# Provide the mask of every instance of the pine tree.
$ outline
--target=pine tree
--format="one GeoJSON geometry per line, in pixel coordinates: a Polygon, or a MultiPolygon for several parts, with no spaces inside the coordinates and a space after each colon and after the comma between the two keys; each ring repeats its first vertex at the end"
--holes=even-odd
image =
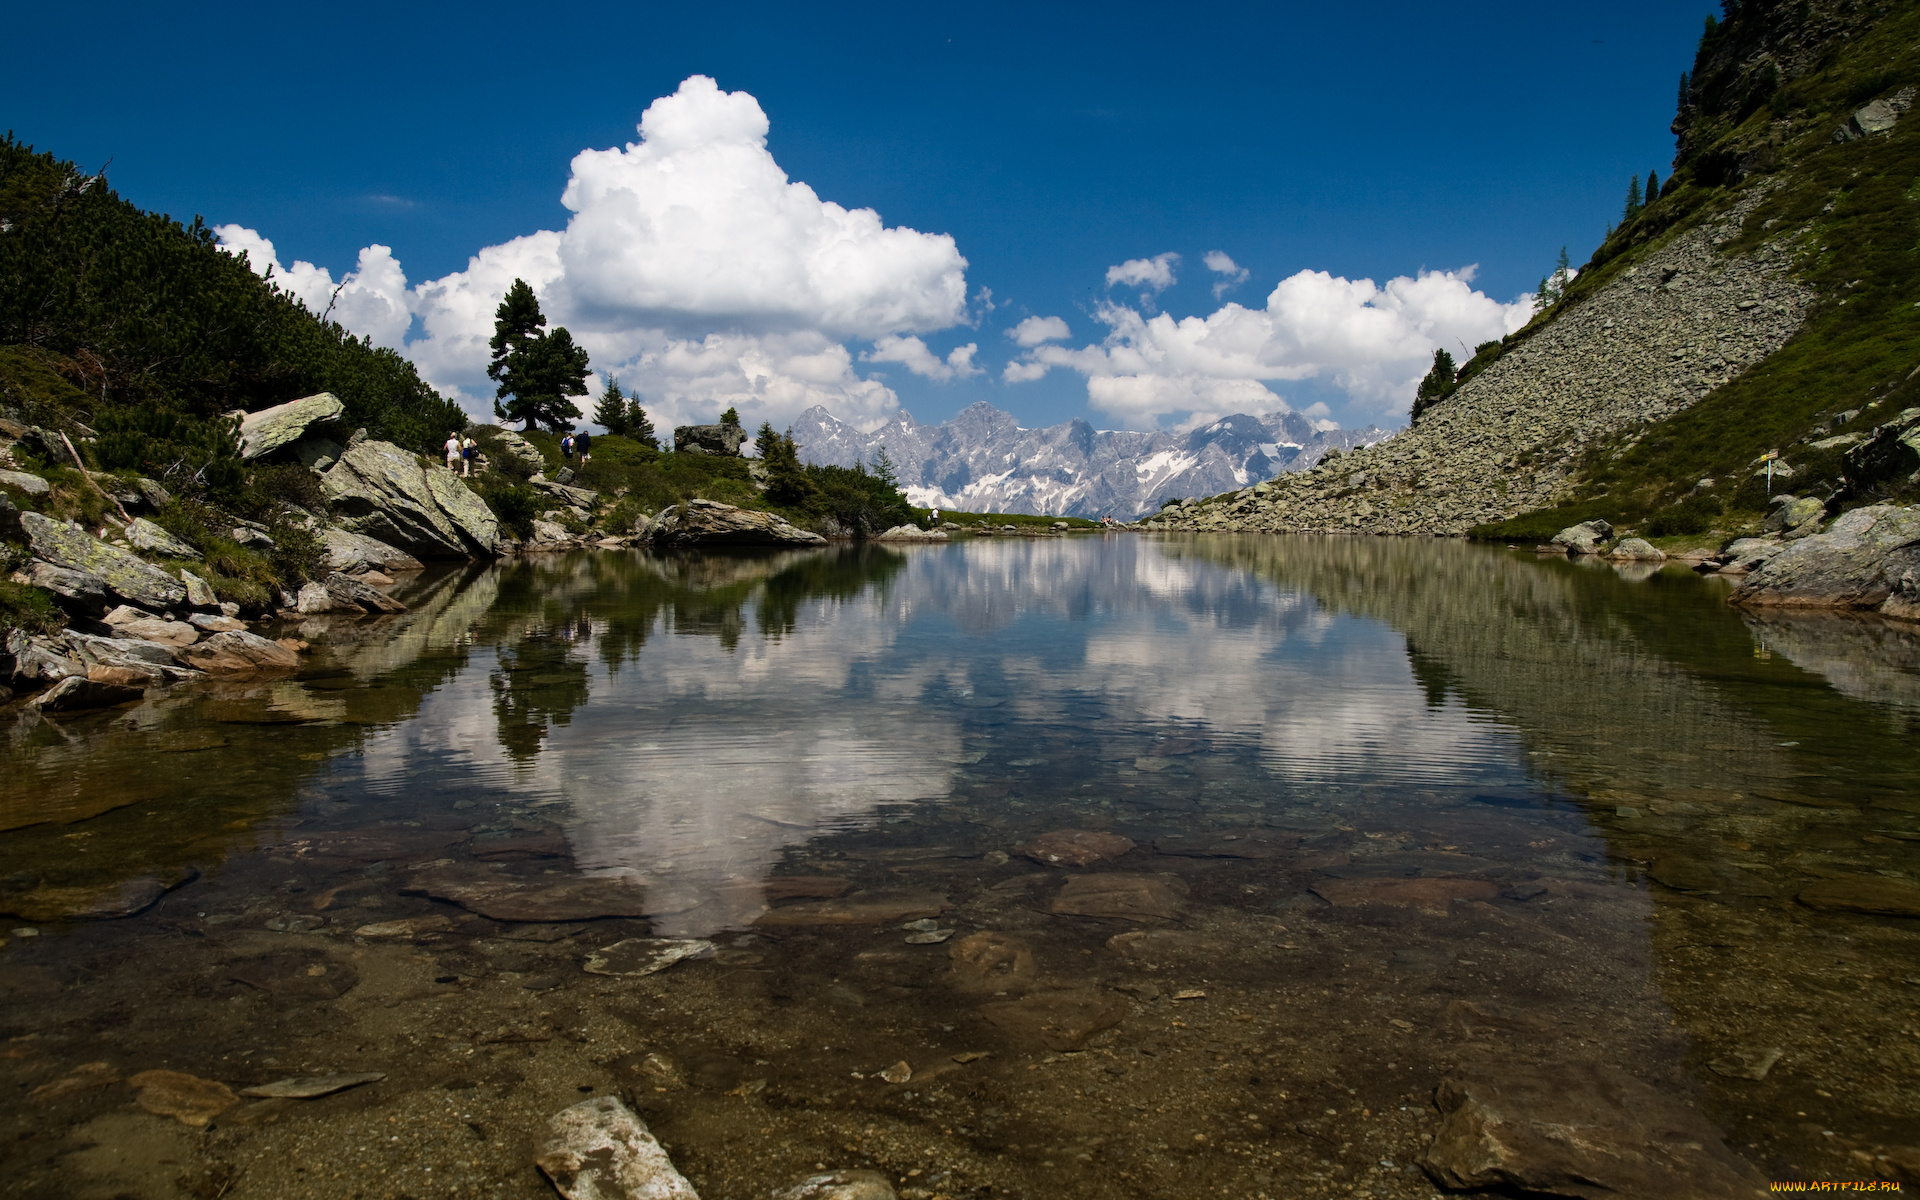
{"type": "Polygon", "coordinates": [[[1640,176],[1636,173],[1631,178],[1626,197],[1622,221],[1623,225],[1632,221],[1639,212],[1643,204],[1641,183],[1640,176]]]}
{"type": "Polygon", "coordinates": [[[600,425],[610,434],[625,435],[629,434],[629,406],[615,376],[610,374],[607,378],[603,392],[594,411],[593,420],[600,425]]]}
{"type": "Polygon", "coordinates": [[[1679,80],[1678,103],[1677,108],[1679,112],[1683,113],[1691,107],[1691,82],[1689,74],[1684,71],[1680,75],[1679,80]]]}
{"type": "Polygon", "coordinates": [[[528,430],[541,423],[558,433],[583,415],[568,397],[587,395],[585,379],[589,363],[588,353],[574,343],[569,331],[562,326],[543,333],[546,322],[534,293],[524,280],[516,279],[496,310],[496,330],[489,344],[493,355],[487,374],[498,383],[494,408],[498,419],[523,422],[528,430]]]}
{"type": "Polygon", "coordinates": [[[1660,196],[1656,171],[1650,169],[1647,176],[1644,206],[1652,206],[1660,196]]]}
{"type": "Polygon", "coordinates": [[[736,409],[730,406],[722,415],[719,423],[725,427],[740,428],[740,420],[736,409]]]}
{"type": "Polygon", "coordinates": [[[875,448],[870,461],[870,472],[890,488],[897,488],[898,484],[895,465],[883,446],[875,448]]]}
{"type": "Polygon", "coordinates": [[[1410,418],[1412,422],[1417,422],[1424,413],[1451,391],[1456,379],[1456,365],[1450,353],[1444,349],[1435,349],[1430,370],[1418,386],[1410,418]]]}
{"type": "Polygon", "coordinates": [[[655,428],[642,407],[634,400],[629,398],[625,421],[625,434],[632,440],[657,452],[660,448],[655,428]]]}
{"type": "Polygon", "coordinates": [[[756,436],[756,446],[766,469],[768,499],[774,504],[790,508],[802,508],[815,492],[812,484],[798,458],[798,449],[789,432],[785,435],[775,434],[769,422],[763,422],[756,436]]]}

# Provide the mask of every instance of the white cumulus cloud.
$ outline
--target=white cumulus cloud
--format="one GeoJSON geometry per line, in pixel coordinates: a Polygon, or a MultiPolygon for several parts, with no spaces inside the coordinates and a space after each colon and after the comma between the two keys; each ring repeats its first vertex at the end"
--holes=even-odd
{"type": "MultiPolygon", "coordinates": [[[[951,236],[887,226],[873,209],[844,207],[789,179],[766,148],[769,120],[755,98],[695,75],[647,108],[635,144],[576,154],[561,201],[573,214],[563,231],[537,231],[476,252],[464,270],[409,288],[386,247],[368,247],[333,309],[347,327],[403,349],[430,382],[480,416],[490,411],[493,387],[485,376],[494,310],[513,278],[525,278],[538,295],[551,325],[565,325],[591,354],[597,372],[616,372],[663,424],[709,419],[731,404],[749,421],[785,422],[816,402],[859,424],[877,423],[898,406],[891,389],[856,372],[847,338],[887,344],[968,321],[966,265],[951,236]],[[416,318],[419,335],[402,342],[416,318]]],[[[317,313],[335,286],[325,270],[300,263],[276,274],[317,313]]],[[[248,249],[256,270],[265,270],[272,246],[255,232],[231,226],[218,231],[229,249],[248,249]]],[[[947,379],[979,374],[970,345],[933,361],[947,379]]]]}
{"type": "Polygon", "coordinates": [[[1108,267],[1106,274],[1106,285],[1111,287],[1121,284],[1143,286],[1157,292],[1172,286],[1175,281],[1174,268],[1181,256],[1176,253],[1168,252],[1149,258],[1127,260],[1119,265],[1108,267]]]}
{"type": "Polygon", "coordinates": [[[1051,341],[1064,340],[1070,336],[1070,330],[1064,319],[1054,316],[1029,316],[1007,331],[1007,336],[1023,347],[1032,347],[1051,341]]]}
{"type": "Polygon", "coordinates": [[[1109,302],[1094,313],[1110,330],[1101,343],[1080,348],[1042,344],[1025,352],[1021,378],[1035,378],[1048,367],[1064,367],[1084,374],[1093,406],[1125,421],[1151,424],[1179,414],[1194,422],[1234,411],[1263,412],[1286,407],[1268,383],[1323,377],[1344,391],[1363,413],[1382,419],[1404,413],[1436,347],[1473,346],[1524,326],[1534,309],[1531,295],[1504,304],[1472,288],[1473,267],[1395,278],[1382,285],[1304,270],[1279,282],[1261,309],[1228,303],[1210,315],[1179,319],[1109,302]]]}
{"type": "Polygon", "coordinates": [[[328,270],[299,259],[286,268],[277,259],[273,243],[254,230],[231,224],[213,227],[223,249],[233,253],[245,252],[254,271],[270,277],[315,313],[325,315],[356,334],[370,337],[376,345],[397,349],[402,345],[412,321],[405,275],[388,246],[374,244],[360,250],[357,267],[336,283],[328,270]]]}
{"type": "Polygon", "coordinates": [[[1250,271],[1240,266],[1224,251],[1214,250],[1206,253],[1203,257],[1203,261],[1208,270],[1223,277],[1214,283],[1212,290],[1216,301],[1228,290],[1250,279],[1250,271]]]}
{"type": "Polygon", "coordinates": [[[974,342],[956,348],[943,360],[933,353],[918,336],[889,335],[876,340],[872,350],[861,355],[863,361],[900,363],[913,373],[937,382],[946,382],[956,378],[966,378],[984,373],[971,361],[978,348],[974,342]]]}

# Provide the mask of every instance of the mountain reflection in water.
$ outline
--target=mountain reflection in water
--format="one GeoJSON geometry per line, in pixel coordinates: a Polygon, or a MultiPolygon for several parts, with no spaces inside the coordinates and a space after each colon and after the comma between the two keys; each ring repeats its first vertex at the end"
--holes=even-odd
{"type": "MultiPolygon", "coordinates": [[[[1302,1194],[1364,1182],[1379,1195],[1431,1195],[1413,1160],[1433,1134],[1432,1088],[1449,1071],[1541,1063],[1623,1070],[1694,1105],[1757,1170],[1816,1179],[1920,1172],[1915,918],[1801,900],[1914,886],[1920,638],[1886,622],[1728,610],[1718,581],[1457,544],[1378,539],[1105,537],[684,556],[613,553],[525,559],[431,574],[402,585],[402,617],[304,622],[317,654],[300,677],[182,686],[125,711],[13,723],[0,799],[0,906],[46,926],[0,949],[0,1028],[56,1041],[139,1012],[97,1056],[215,1076],[259,1045],[316,1041],[342,1070],[341,1046],[380,1046],[379,1070],[439,1079],[421,1030],[514,1021],[522,993],[627,1030],[627,1044],[513,1084],[488,1038],[464,1030],[456,1076],[531,1121],[568,1070],[649,1097],[717,1194],[765,1195],[770,1161],[845,1160],[846,1134],[825,1114],[758,1159],[729,1149],[789,1108],[880,1121],[973,1186],[1042,1195],[1302,1194]],[[535,923],[457,908],[419,881],[443,877],[535,888],[585,875],[643,898],[616,920],[535,923]],[[899,922],[810,925],[790,903],[816,886],[938,912],[954,943],[899,948],[899,922]],[[589,951],[633,935],[715,938],[719,952],[619,987],[579,970],[589,951]],[[1082,871],[1037,867],[1020,847],[1062,826],[1124,835],[1136,849],[1082,871]],[[970,1091],[873,1092],[851,1082],[901,1056],[927,1081],[954,1070],[949,1051],[987,1051],[970,1091]],[[249,966],[277,955],[356,974],[322,1015],[249,966]],[[1034,1034],[1002,1011],[1025,991],[1101,1015],[1073,1037],[1034,1034]],[[969,992],[958,948],[969,935],[1003,938],[1015,983],[969,992]],[[1023,1070],[1048,1049],[1103,1057],[1105,1075],[1054,1095],[1023,1070]],[[125,921],[59,920],[142,888],[178,890],[125,921]],[[1131,917],[1072,899],[1074,880],[1130,888],[1131,917]],[[1181,1122],[1199,1122],[1203,1147],[1166,1154],[1181,1122]],[[1216,1006],[1171,1008],[1176,978],[1216,1006]],[[266,990],[271,1006],[193,1007],[266,990]],[[1095,1164],[1068,1180],[1055,1160],[1095,1164]]],[[[62,1194],[72,1178],[34,1166],[19,1194],[62,1194]]]]}

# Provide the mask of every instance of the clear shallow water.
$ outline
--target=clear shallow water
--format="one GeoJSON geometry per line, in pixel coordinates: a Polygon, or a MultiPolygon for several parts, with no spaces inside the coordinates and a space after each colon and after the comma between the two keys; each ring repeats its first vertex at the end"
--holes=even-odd
{"type": "Polygon", "coordinates": [[[762,1196],[820,1164],[879,1167],[924,1196],[1434,1195],[1414,1162],[1437,1127],[1433,1088],[1456,1069],[1601,1063],[1681,1097],[1764,1177],[1899,1178],[1920,1142],[1920,920],[1812,908],[1797,897],[1813,885],[1915,880],[1920,639],[1901,627],[1833,618],[1742,618],[1709,579],[1585,566],[1450,542],[1221,538],[1012,541],[738,557],[580,556],[510,563],[409,581],[402,618],[306,625],[317,651],[300,678],[179,689],[132,710],[56,722],[16,719],[0,794],[0,905],[20,914],[0,956],[5,1195],[543,1195],[529,1160],[548,1114],[588,1093],[626,1095],[708,1196],[762,1196]],[[386,1071],[386,1081],[317,1101],[242,1101],[200,1132],[139,1110],[124,1082],[41,1090],[93,1062],[101,1079],[162,1067],[240,1087],[309,1071],[386,1071]],[[643,936],[711,939],[715,950],[643,978],[583,971],[594,950],[643,936]],[[1135,848],[1082,868],[1041,866],[1021,848],[1061,828],[1116,834],[1135,848]],[[621,916],[514,920],[499,896],[582,886],[621,916]],[[138,900],[173,889],[131,917],[86,921],[61,915],[138,900]],[[903,925],[925,913],[951,940],[909,945],[903,925]],[[1778,1049],[1762,1079],[1740,1073],[1778,1049]]]}

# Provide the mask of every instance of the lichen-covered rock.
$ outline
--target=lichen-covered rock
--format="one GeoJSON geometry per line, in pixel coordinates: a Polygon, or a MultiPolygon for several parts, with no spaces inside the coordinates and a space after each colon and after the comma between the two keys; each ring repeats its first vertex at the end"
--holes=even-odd
{"type": "Polygon", "coordinates": [[[1817,531],[1817,526],[1825,511],[1825,502],[1815,497],[1784,497],[1761,524],[1761,533],[1773,533],[1787,531],[1817,531]]]}
{"type": "Polygon", "coordinates": [[[333,394],[324,392],[251,413],[242,419],[240,432],[242,458],[249,460],[260,458],[301,440],[312,427],[337,422],[345,413],[344,405],[333,394]]]}
{"type": "Polygon", "coordinates": [[[67,648],[49,639],[30,635],[18,628],[7,631],[5,645],[5,673],[7,682],[17,689],[31,689],[72,676],[87,675],[87,665],[69,653],[67,648]]]}
{"type": "Polygon", "coordinates": [[[128,602],[150,609],[165,609],[187,600],[186,585],[131,553],[109,545],[81,531],[37,513],[22,513],[20,518],[36,556],[52,564],[99,577],[112,594],[128,602]]]}
{"type": "Polygon", "coordinates": [[[1843,473],[1849,487],[1856,490],[1887,481],[1908,478],[1920,471],[1920,408],[1909,408],[1875,429],[1868,440],[1848,451],[1843,461],[1843,473]]]}
{"type": "Polygon", "coordinates": [[[947,533],[937,530],[926,530],[912,524],[902,524],[875,535],[875,540],[891,541],[943,542],[948,540],[947,533]]]}
{"type": "Polygon", "coordinates": [[[713,501],[695,499],[683,505],[670,506],[643,525],[637,533],[639,539],[661,547],[747,545],[824,545],[826,540],[819,535],[797,528],[775,514],[742,509],[713,501]]]}
{"type": "Polygon", "coordinates": [[[211,674],[231,675],[273,670],[290,670],[299,667],[298,655],[288,647],[246,631],[231,631],[214,634],[191,646],[178,651],[179,660],[193,667],[211,674]]]}
{"type": "Polygon", "coordinates": [[[422,570],[424,564],[415,556],[372,537],[329,527],[321,530],[320,535],[328,567],[332,570],[350,574],[364,573],[369,570],[378,570],[385,573],[422,570]]]}
{"type": "Polygon", "coordinates": [[[201,610],[213,610],[218,608],[220,603],[217,596],[209,584],[203,579],[184,569],[180,572],[180,578],[187,589],[187,602],[190,607],[201,610]]]}
{"type": "Polygon", "coordinates": [[[1920,508],[1879,505],[1856,509],[1837,518],[1826,532],[1788,544],[1750,574],[1730,598],[1736,605],[1881,609],[1890,615],[1907,616],[1909,581],[1920,572],[1920,508]]]}
{"type": "Polygon", "coordinates": [[[0,486],[13,487],[34,497],[44,496],[50,493],[51,487],[50,483],[42,477],[24,472],[9,470],[0,470],[0,486]]]}
{"type": "Polygon", "coordinates": [[[195,560],[200,560],[204,557],[197,549],[172,535],[158,525],[144,518],[135,518],[127,528],[127,540],[136,549],[167,557],[195,560]]]}
{"type": "Polygon", "coordinates": [[[349,448],[323,478],[323,486],[346,531],[365,535],[425,558],[490,556],[499,536],[497,523],[480,498],[446,470],[424,468],[415,456],[390,443],[368,440],[349,448]]]}

